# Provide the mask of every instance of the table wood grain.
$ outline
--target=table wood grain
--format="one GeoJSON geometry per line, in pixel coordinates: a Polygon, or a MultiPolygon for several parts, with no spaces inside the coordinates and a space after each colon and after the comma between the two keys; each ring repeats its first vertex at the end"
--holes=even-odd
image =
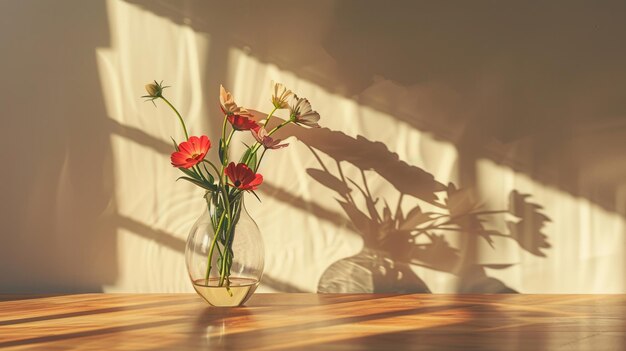
{"type": "Polygon", "coordinates": [[[626,350],[626,295],[452,295],[288,294],[257,294],[242,308],[216,308],[208,306],[200,297],[192,294],[82,294],[54,296],[16,296],[0,295],[0,349],[13,350],[257,350],[592,350],[626,350]]]}

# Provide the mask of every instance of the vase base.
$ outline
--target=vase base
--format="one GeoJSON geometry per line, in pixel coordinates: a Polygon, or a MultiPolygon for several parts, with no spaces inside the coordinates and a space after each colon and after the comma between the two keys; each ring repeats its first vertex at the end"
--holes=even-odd
{"type": "Polygon", "coordinates": [[[239,306],[246,302],[256,289],[260,281],[254,279],[246,278],[230,277],[230,287],[218,286],[219,278],[210,278],[207,283],[207,279],[200,279],[193,281],[193,286],[197,293],[201,296],[211,305],[217,307],[234,307],[239,306]]]}

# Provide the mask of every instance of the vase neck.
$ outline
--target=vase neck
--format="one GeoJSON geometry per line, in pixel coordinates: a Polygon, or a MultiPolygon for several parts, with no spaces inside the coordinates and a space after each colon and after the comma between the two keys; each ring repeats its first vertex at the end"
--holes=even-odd
{"type": "Polygon", "coordinates": [[[227,218],[232,215],[235,224],[241,215],[248,216],[248,214],[244,204],[244,195],[240,193],[236,196],[229,196],[228,201],[224,201],[224,198],[221,193],[210,193],[208,192],[205,197],[206,203],[206,209],[203,215],[212,217],[214,221],[219,221],[224,213],[227,218]]]}

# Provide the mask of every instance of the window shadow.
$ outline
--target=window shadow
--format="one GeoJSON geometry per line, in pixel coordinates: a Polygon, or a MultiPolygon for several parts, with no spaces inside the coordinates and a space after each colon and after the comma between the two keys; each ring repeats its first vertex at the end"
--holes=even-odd
{"type": "MultiPolygon", "coordinates": [[[[415,265],[434,270],[458,275],[460,284],[457,291],[481,293],[509,293],[517,292],[486,273],[486,269],[507,269],[511,264],[474,264],[466,258],[472,254],[470,244],[455,249],[449,242],[449,233],[486,242],[495,250],[493,238],[499,237],[516,242],[520,248],[536,256],[543,257],[551,246],[542,230],[550,218],[542,212],[542,207],[530,200],[530,195],[513,190],[509,195],[509,203],[506,209],[484,211],[480,209],[480,200],[471,189],[460,189],[451,183],[446,185],[435,180],[434,176],[421,168],[407,164],[380,142],[371,141],[361,136],[351,137],[342,132],[326,129],[308,129],[296,126],[287,126],[277,134],[279,138],[295,137],[307,145],[320,163],[320,169],[311,168],[306,171],[312,179],[335,192],[344,214],[329,210],[266,183],[262,192],[294,207],[305,209],[319,218],[345,227],[361,235],[364,241],[364,248],[356,255],[339,261],[328,267],[318,284],[318,292],[331,293],[345,292],[360,293],[402,293],[431,292],[426,283],[413,272],[409,265],[415,265]],[[391,206],[385,200],[376,197],[369,191],[367,174],[371,172],[377,174],[393,185],[401,196],[398,204],[391,206]],[[362,174],[359,180],[344,178],[342,170],[345,166],[358,168],[362,174]],[[491,220],[504,222],[509,231],[502,232],[486,228],[491,220]],[[332,158],[335,171],[321,161],[320,152],[332,158]],[[411,208],[405,213],[401,210],[403,201],[411,203],[411,208]]],[[[184,240],[129,218],[118,216],[115,222],[119,226],[180,252],[184,252],[184,240]]],[[[289,292],[305,292],[298,287],[270,276],[264,276],[264,284],[278,291],[289,292]]],[[[136,140],[162,154],[169,154],[169,144],[158,139],[137,135],[136,140]]],[[[116,126],[113,130],[124,135],[134,132],[123,126],[116,126]]]]}
{"type": "MultiPolygon", "coordinates": [[[[119,312],[143,310],[164,306],[163,302],[156,302],[152,303],[148,303],[125,306],[85,310],[74,312],[63,313],[41,316],[0,321],[0,326],[7,325],[12,325],[45,321],[84,316],[89,316],[99,314],[105,314],[119,312]]],[[[176,305],[192,303],[196,303],[199,301],[194,297],[186,299],[182,298],[173,301],[169,301],[167,305],[176,305]]]]}
{"type": "Polygon", "coordinates": [[[624,149],[626,145],[625,69],[626,49],[623,38],[626,33],[626,25],[621,16],[626,10],[625,3],[613,2],[600,5],[580,2],[563,4],[526,3],[429,3],[404,0],[388,4],[370,1],[320,1],[290,6],[281,1],[257,2],[210,2],[198,0],[164,4],[147,0],[127,0],[131,3],[227,42],[228,47],[241,49],[261,62],[275,65],[332,93],[354,100],[360,106],[370,107],[457,146],[461,157],[466,153],[498,163],[525,174],[542,183],[588,199],[610,211],[626,214],[617,204],[621,199],[615,190],[626,176],[624,149]],[[238,13],[238,26],[229,25],[226,14],[238,13]]]}
{"type": "Polygon", "coordinates": [[[49,343],[93,336],[98,336],[115,334],[127,331],[154,328],[177,324],[186,320],[186,318],[177,318],[179,319],[141,323],[125,326],[103,328],[92,330],[44,336],[17,340],[12,341],[0,342],[0,348],[4,348],[45,343],[49,343]]]}
{"type": "MultiPolygon", "coordinates": [[[[357,99],[360,105],[374,107],[416,128],[458,145],[463,141],[468,147],[458,148],[468,164],[484,156],[623,214],[624,207],[615,208],[615,186],[624,179],[623,156],[625,144],[622,96],[624,46],[612,46],[625,27],[619,15],[622,4],[592,10],[594,16],[585,27],[577,20],[589,9],[577,3],[552,32],[553,18],[562,13],[554,6],[536,12],[533,5],[520,4],[515,8],[470,4],[451,12],[445,5],[421,5],[403,0],[393,7],[352,1],[303,4],[309,17],[320,19],[317,26],[301,26],[299,16],[287,16],[290,22],[261,25],[249,19],[274,15],[276,8],[299,12],[278,2],[268,4],[192,1],[168,3],[136,0],[131,2],[180,23],[188,23],[195,31],[213,33],[206,80],[214,87],[226,77],[227,48],[251,48],[251,55],[289,71],[333,93],[357,99]],[[431,122],[407,113],[412,104],[395,108],[399,99],[393,93],[410,91],[424,82],[438,83],[462,94],[460,101],[434,90],[432,110],[441,122],[431,122]],[[484,96],[477,102],[501,101],[503,106],[478,107],[470,104],[482,63],[498,57],[511,64],[496,72],[495,90],[505,94],[484,96]],[[525,138],[531,141],[531,158],[508,156],[509,145],[525,138]],[[555,35],[572,32],[584,39],[553,46],[555,35]],[[441,108],[448,105],[477,108],[468,116],[441,108]],[[238,13],[242,20],[234,27],[223,13],[238,13]],[[328,71],[314,65],[316,60],[327,64],[329,56],[333,63],[328,71]],[[524,31],[528,22],[519,19],[538,19],[531,32],[524,31]],[[589,101],[576,110],[565,101],[589,101]],[[496,148],[481,141],[496,139],[496,148]],[[432,22],[431,17],[457,20],[432,22]],[[586,85],[598,90],[587,95],[586,85]],[[293,31],[282,31],[284,25],[293,27],[293,31]],[[388,28],[383,36],[376,28],[388,28]],[[280,41],[271,33],[282,33],[280,41]]],[[[107,118],[94,51],[110,45],[108,17],[104,1],[85,3],[71,1],[52,4],[29,0],[2,4],[3,66],[7,67],[4,99],[7,117],[5,129],[18,131],[5,135],[1,161],[16,171],[7,172],[0,188],[6,200],[0,208],[3,231],[0,253],[8,268],[0,272],[2,280],[16,283],[2,288],[2,292],[100,291],[118,278],[116,230],[123,225],[170,247],[180,249],[181,243],[132,219],[117,220],[110,134],[119,134],[167,153],[169,146],[132,127],[126,127],[107,118]],[[25,12],[43,32],[20,20],[25,12]],[[59,38],[63,38],[63,50],[58,49],[59,38]],[[20,267],[17,279],[13,267],[20,267]],[[61,12],[63,17],[47,15],[61,12]]],[[[467,281],[482,281],[477,288],[467,283],[461,291],[506,290],[488,277],[485,270],[503,267],[471,265],[471,248],[453,248],[441,227],[420,231],[426,224],[418,213],[428,213],[427,206],[449,214],[453,209],[443,199],[472,197],[470,188],[437,182],[429,172],[402,161],[383,144],[322,129],[327,146],[302,137],[312,150],[332,156],[336,164],[309,170],[310,177],[338,194],[343,215],[317,208],[315,214],[332,221],[345,221],[367,241],[366,263],[381,259],[385,274],[374,279],[385,284],[401,275],[397,292],[406,285],[428,291],[422,280],[398,265],[410,263],[467,277],[467,281]],[[405,213],[369,193],[365,177],[345,180],[336,171],[347,166],[383,176],[413,206],[405,213]],[[402,228],[409,216],[419,222],[408,230],[402,228]],[[383,257],[391,252],[394,267],[383,257]]],[[[454,231],[465,237],[488,242],[494,237],[505,237],[533,255],[543,256],[550,245],[541,228],[549,220],[527,194],[512,192],[506,212],[518,219],[507,223],[505,233],[486,229],[484,215],[473,207],[477,200],[458,200],[472,204],[462,221],[456,219],[454,231]]],[[[268,189],[297,206],[315,206],[300,199],[268,189]]],[[[365,263],[348,264],[356,270],[365,263]]]]}
{"type": "MultiPolygon", "coordinates": [[[[475,305],[460,304],[446,319],[446,310],[433,311],[440,319],[427,320],[425,316],[422,322],[405,320],[403,331],[390,332],[382,328],[368,335],[358,335],[338,340],[311,342],[306,349],[317,350],[350,348],[362,350],[383,350],[388,349],[389,345],[400,344],[410,348],[422,350],[546,350],[555,343],[553,331],[537,332],[538,327],[546,324],[547,320],[559,315],[547,312],[524,313],[513,309],[503,310],[487,304],[475,305]]],[[[414,316],[419,320],[421,311],[414,316]]]]}
{"type": "Polygon", "coordinates": [[[0,14],[0,44],[2,51],[0,62],[3,68],[2,118],[3,146],[0,150],[0,161],[5,167],[0,184],[0,222],[2,226],[0,253],[3,267],[0,271],[0,293],[100,292],[103,285],[114,284],[118,275],[116,226],[100,219],[115,210],[114,177],[110,136],[106,133],[107,117],[95,53],[98,48],[107,48],[110,44],[108,16],[105,1],[45,1],[27,0],[2,2],[0,14]]]}
{"type": "MultiPolygon", "coordinates": [[[[487,298],[469,295],[412,295],[396,296],[376,302],[362,300],[351,303],[317,303],[305,306],[273,304],[240,309],[243,313],[236,315],[227,310],[208,310],[196,319],[195,327],[186,344],[206,348],[239,349],[270,346],[274,348],[285,349],[319,350],[340,349],[387,350],[394,345],[401,345],[406,348],[433,350],[448,349],[486,350],[553,349],[568,343],[572,344],[592,334],[597,335],[602,333],[585,329],[587,310],[571,309],[571,302],[557,302],[551,297],[510,295],[495,295],[487,298]],[[572,326],[572,330],[562,331],[563,324],[572,326]],[[298,319],[297,315],[308,315],[304,320],[298,319]]],[[[603,340],[615,342],[617,338],[608,337],[603,340]]]]}
{"type": "MultiPolygon", "coordinates": [[[[390,311],[368,308],[358,308],[358,305],[368,306],[368,298],[358,297],[354,305],[347,306],[342,310],[342,302],[319,305],[315,304],[310,307],[316,316],[325,316],[325,318],[311,318],[317,321],[299,322],[284,314],[285,310],[279,307],[272,322],[262,325],[258,323],[249,323],[260,315],[265,315],[277,307],[272,304],[265,307],[251,307],[249,311],[245,309],[239,309],[236,315],[217,309],[207,309],[205,313],[198,318],[195,325],[196,332],[192,333],[190,344],[207,347],[222,347],[226,349],[253,348],[262,345],[272,345],[277,348],[293,348],[293,345],[303,341],[301,331],[311,332],[317,329],[339,327],[350,324],[356,324],[391,318],[432,313],[444,313],[450,310],[468,307],[463,304],[445,304],[434,306],[409,307],[390,311]],[[243,318],[247,324],[257,325],[257,327],[238,330],[236,327],[243,318]],[[211,335],[199,340],[198,335],[206,334],[209,330],[211,335]]],[[[296,313],[305,313],[309,307],[292,306],[289,307],[296,313]]]]}

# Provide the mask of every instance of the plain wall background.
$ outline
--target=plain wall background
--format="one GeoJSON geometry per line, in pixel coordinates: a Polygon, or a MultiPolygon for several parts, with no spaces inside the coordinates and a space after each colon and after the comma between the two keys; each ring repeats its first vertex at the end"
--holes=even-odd
{"type": "Polygon", "coordinates": [[[625,293],[626,135],[626,7],[622,2],[587,3],[568,1],[541,3],[379,1],[237,2],[181,1],[59,1],[7,0],[0,2],[0,104],[2,111],[0,194],[0,292],[191,292],[182,255],[188,229],[203,210],[202,191],[177,181],[178,172],[169,165],[170,136],[182,139],[176,120],[166,106],[142,102],[143,85],[156,78],[171,86],[165,93],[186,117],[192,135],[206,134],[215,141],[222,126],[217,96],[220,82],[232,91],[239,104],[260,111],[270,111],[270,81],[275,79],[309,100],[322,117],[322,130],[287,129],[282,136],[292,136],[289,147],[266,156],[261,204],[248,197],[247,208],[260,226],[266,244],[266,272],[261,291],[316,291],[321,282],[324,289],[342,289],[360,279],[372,282],[371,291],[574,293],[625,293]],[[416,208],[462,214],[473,208],[507,213],[470,218],[453,231],[432,231],[412,243],[399,225],[398,207],[405,216],[416,208]]]}

